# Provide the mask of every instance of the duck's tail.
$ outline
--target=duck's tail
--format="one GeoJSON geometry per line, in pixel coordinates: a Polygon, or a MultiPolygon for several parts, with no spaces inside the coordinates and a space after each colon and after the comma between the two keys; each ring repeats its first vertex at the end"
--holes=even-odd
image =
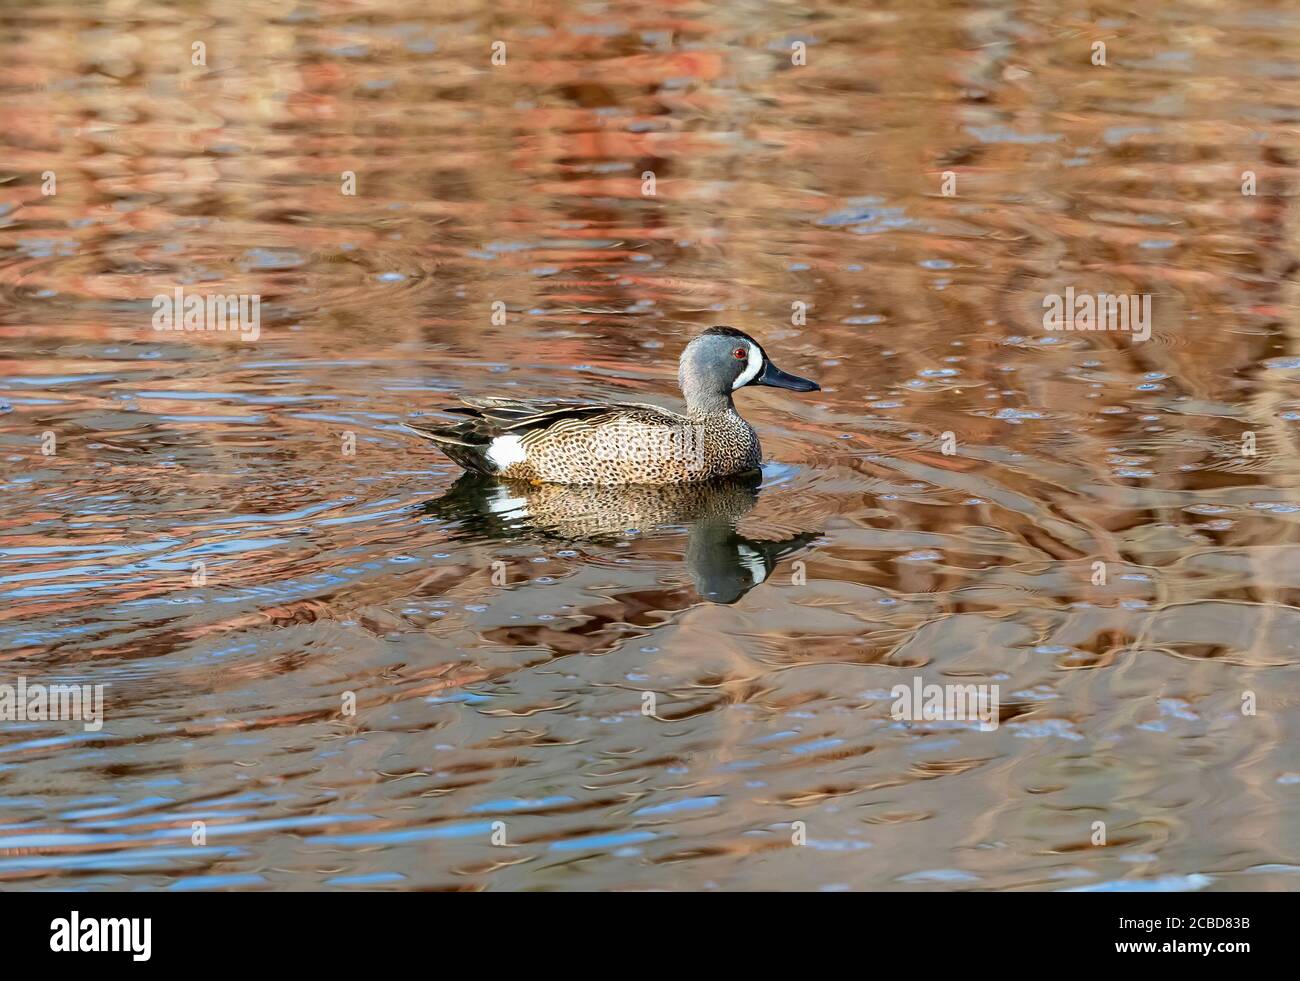
{"type": "Polygon", "coordinates": [[[425,430],[403,423],[402,428],[415,435],[436,444],[443,453],[466,470],[491,476],[497,472],[497,468],[486,454],[491,442],[471,430],[465,424],[436,430],[425,430]]]}

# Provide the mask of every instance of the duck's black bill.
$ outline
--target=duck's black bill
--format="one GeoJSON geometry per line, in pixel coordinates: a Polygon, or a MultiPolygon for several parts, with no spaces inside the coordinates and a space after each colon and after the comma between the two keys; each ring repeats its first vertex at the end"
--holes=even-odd
{"type": "Polygon", "coordinates": [[[754,381],[754,384],[770,386],[800,392],[820,391],[820,386],[813,381],[787,373],[775,367],[769,360],[764,364],[764,369],[754,381]]]}

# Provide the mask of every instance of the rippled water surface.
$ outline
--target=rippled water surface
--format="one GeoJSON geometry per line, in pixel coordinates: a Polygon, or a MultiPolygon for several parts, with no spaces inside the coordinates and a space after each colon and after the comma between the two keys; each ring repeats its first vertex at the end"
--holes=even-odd
{"type": "Polygon", "coordinates": [[[1296,267],[1300,9],[1285,1],[1129,4],[465,2],[2,4],[0,9],[0,682],[105,684],[104,729],[48,720],[0,722],[0,888],[751,889],[1295,889],[1300,882],[1300,462],[1296,267]],[[690,335],[719,322],[750,330],[785,369],[820,380],[819,395],[748,388],[737,401],[764,439],[764,474],[691,495],[457,484],[458,468],[400,428],[439,423],[457,395],[587,396],[673,403],[677,355],[690,335]],[[1152,337],[1044,331],[1043,297],[1069,289],[1152,295],[1152,337]],[[261,295],[261,336],[153,331],[151,297],[175,289],[261,295]],[[1001,725],[894,720],[890,688],[915,680],[999,685],[1001,725]]]}

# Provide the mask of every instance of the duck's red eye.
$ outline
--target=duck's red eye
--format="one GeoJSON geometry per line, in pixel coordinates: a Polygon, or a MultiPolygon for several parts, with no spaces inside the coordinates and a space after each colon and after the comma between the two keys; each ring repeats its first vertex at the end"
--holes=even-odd
{"type": "Polygon", "coordinates": [[[748,356],[748,352],[746,348],[742,347],[738,347],[733,352],[733,357],[739,360],[746,360],[748,356]]]}

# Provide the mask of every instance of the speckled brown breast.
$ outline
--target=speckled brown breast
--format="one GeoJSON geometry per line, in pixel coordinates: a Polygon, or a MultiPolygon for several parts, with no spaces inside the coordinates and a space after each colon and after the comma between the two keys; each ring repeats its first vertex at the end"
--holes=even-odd
{"type": "Polygon", "coordinates": [[[606,485],[623,484],[672,484],[699,481],[752,470],[761,463],[761,449],[755,430],[733,410],[693,419],[647,409],[625,409],[592,419],[565,419],[526,433],[521,440],[527,458],[500,471],[500,477],[558,483],[606,485]]]}

